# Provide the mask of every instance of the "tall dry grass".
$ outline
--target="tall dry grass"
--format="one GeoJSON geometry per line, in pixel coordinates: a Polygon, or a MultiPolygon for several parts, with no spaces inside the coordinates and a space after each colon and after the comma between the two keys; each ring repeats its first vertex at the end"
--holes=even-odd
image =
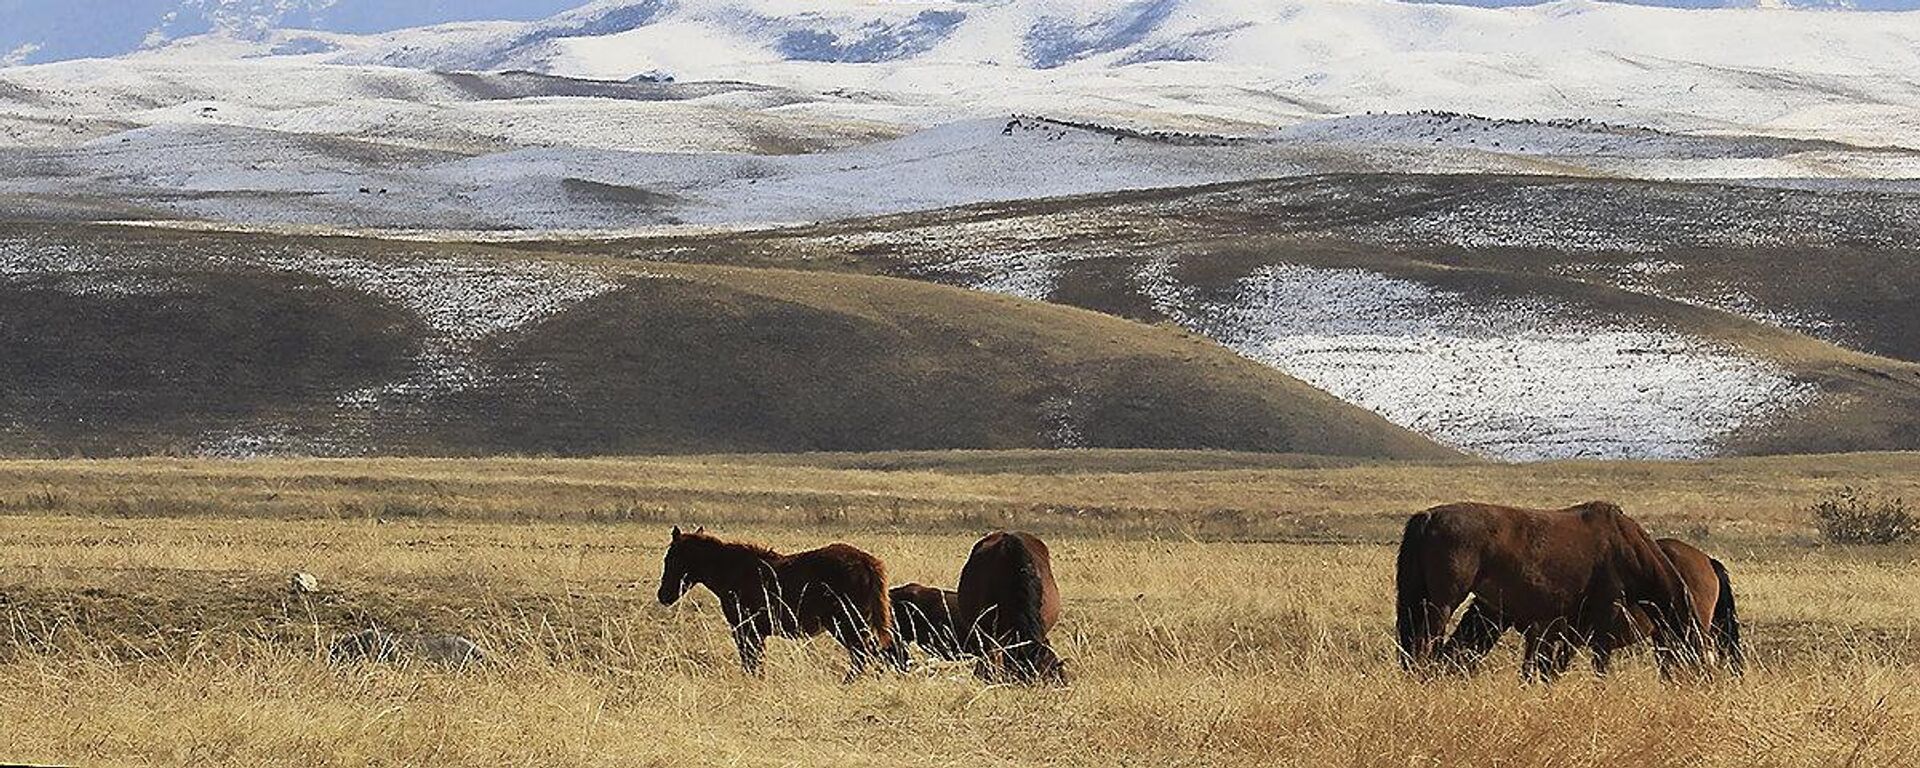
{"type": "MultiPolygon", "coordinates": [[[[741,675],[711,595],[668,610],[651,598],[665,532],[646,526],[405,522],[11,519],[4,561],[8,652],[0,668],[0,721],[13,727],[4,759],[86,763],[224,764],[887,765],[1901,765],[1920,757],[1920,697],[1909,688],[1920,663],[1912,599],[1920,574],[1892,558],[1774,546],[1734,560],[1757,663],[1745,680],[1677,686],[1660,683],[1644,659],[1606,682],[1576,676],[1551,688],[1520,685],[1511,651],[1483,677],[1418,685],[1400,675],[1390,652],[1390,548],[1378,544],[1273,544],[1056,536],[1053,542],[1068,614],[1057,636],[1078,674],[1069,690],[986,688],[953,665],[839,684],[845,657],[829,642],[774,642],[766,680],[741,675]],[[398,628],[470,632],[495,658],[481,669],[331,667],[321,659],[325,640],[370,618],[398,628]],[[323,591],[309,604],[277,593],[280,574],[295,567],[320,574],[323,591]]],[[[951,583],[971,537],[870,530],[844,536],[887,558],[895,579],[951,583]]],[[[725,531],[790,548],[821,542],[818,533],[795,526],[725,531]]]]}
{"type": "Polygon", "coordinates": [[[1817,547],[1798,512],[1750,501],[1757,524],[1738,517],[1742,489],[1809,499],[1834,478],[1894,491],[1916,482],[1907,457],[1863,457],[1835,463],[1731,463],[1722,486],[1693,484],[1718,475],[1695,465],[1079,471],[1048,476],[924,469],[888,472],[755,461],[262,463],[127,462],[0,465],[0,498],[58,497],[48,512],[16,507],[0,519],[0,760],[94,764],[345,765],[939,765],[1416,766],[1421,765],[1888,766],[1920,762],[1920,611],[1914,549],[1817,547]],[[1687,498],[1686,511],[1652,514],[1656,529],[1708,526],[1706,545],[1733,568],[1754,662],[1745,679],[1676,685],[1660,683],[1643,656],[1605,682],[1578,674],[1554,686],[1522,686],[1511,640],[1484,676],[1417,684],[1399,673],[1391,647],[1391,543],[1374,532],[1428,486],[1434,496],[1584,498],[1609,481],[1631,498],[1687,498]],[[893,580],[951,584],[978,528],[1009,521],[973,505],[991,503],[1048,532],[1067,609],[1056,638],[1077,673],[1070,689],[1029,690],[980,686],[961,664],[839,683],[846,659],[830,642],[773,642],[765,680],[743,677],[710,594],[664,609],[653,598],[669,521],[705,521],[719,532],[793,549],[844,538],[885,558],[893,580]],[[366,625],[472,634],[493,657],[478,669],[328,665],[323,652],[331,637],[366,625]],[[189,499],[204,505],[172,514],[118,515],[76,507],[114,498],[189,499]],[[307,515],[320,503],[416,503],[436,499],[432,515],[307,515]],[[588,502],[618,498],[662,508],[658,518],[604,519],[588,502]],[[287,596],[284,577],[298,568],[320,576],[319,594],[287,596]],[[1244,504],[1243,518],[1212,530],[1181,522],[1244,504]],[[1118,510],[1109,521],[1033,508],[1118,510]],[[1294,507],[1318,529],[1264,519],[1294,507]],[[833,498],[816,508],[791,509],[797,498],[833,498]]]}

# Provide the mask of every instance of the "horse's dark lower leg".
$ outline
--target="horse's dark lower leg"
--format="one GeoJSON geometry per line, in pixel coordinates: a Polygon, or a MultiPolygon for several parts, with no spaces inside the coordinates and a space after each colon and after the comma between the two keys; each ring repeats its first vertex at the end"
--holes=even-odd
{"type": "Polygon", "coordinates": [[[982,654],[975,665],[975,676],[985,682],[996,684],[1006,682],[1008,678],[1007,662],[1005,650],[995,647],[982,654]]]}
{"type": "Polygon", "coordinates": [[[1540,630],[1527,630],[1526,635],[1526,646],[1522,669],[1522,678],[1528,682],[1553,682],[1570,666],[1573,646],[1557,633],[1540,630]]]}
{"type": "Polygon", "coordinates": [[[1439,658],[1453,668],[1468,674],[1474,672],[1497,643],[1505,628],[1504,622],[1489,609],[1476,597],[1450,636],[1439,652],[1439,658]]]}
{"type": "Polygon", "coordinates": [[[1673,681],[1679,673],[1685,671],[1697,671],[1701,664],[1700,654],[1688,649],[1699,644],[1696,637],[1691,645],[1682,633],[1687,631],[1683,622],[1675,622],[1664,614],[1653,614],[1654,628],[1652,643],[1656,666],[1663,681],[1673,681]]]}
{"type": "Polygon", "coordinates": [[[912,662],[906,642],[895,637],[890,644],[880,649],[878,653],[879,658],[887,665],[898,671],[906,671],[911,668],[912,662]]]}
{"type": "Polygon", "coordinates": [[[1434,662],[1443,659],[1447,648],[1447,621],[1457,603],[1441,604],[1421,599],[1413,604],[1402,607],[1400,620],[1406,628],[1402,638],[1402,662],[1409,670],[1418,671],[1428,670],[1434,662]]]}
{"type": "Polygon", "coordinates": [[[1009,676],[1009,654],[1007,646],[1001,639],[977,628],[970,643],[977,656],[975,667],[976,677],[990,683],[1006,682],[1009,676]]]}
{"type": "Polygon", "coordinates": [[[856,617],[843,616],[835,617],[829,627],[830,633],[848,652],[850,668],[845,680],[850,683],[865,672],[870,662],[877,659],[885,663],[892,663],[891,653],[879,646],[879,638],[867,625],[856,617]]]}
{"type": "Polygon", "coordinates": [[[735,631],[734,637],[743,669],[748,675],[759,676],[763,674],[762,658],[764,653],[764,636],[747,628],[735,631]]]}
{"type": "Polygon", "coordinates": [[[1536,678],[1541,639],[1537,632],[1529,629],[1523,633],[1524,643],[1521,670],[1521,676],[1524,682],[1534,682],[1536,678]]]}
{"type": "Polygon", "coordinates": [[[1548,645],[1546,662],[1547,666],[1547,681],[1556,680],[1566,672],[1571,666],[1577,646],[1567,638],[1552,638],[1548,645]]]}
{"type": "Polygon", "coordinates": [[[1597,677],[1604,678],[1610,674],[1611,659],[1613,651],[1609,643],[1604,640],[1596,639],[1590,645],[1594,671],[1597,677]]]}

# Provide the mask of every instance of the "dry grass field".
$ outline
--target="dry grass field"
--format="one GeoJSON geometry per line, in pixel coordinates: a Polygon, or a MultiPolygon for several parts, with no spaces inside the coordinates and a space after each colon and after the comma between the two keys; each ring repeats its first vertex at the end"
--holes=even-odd
{"type": "Polygon", "coordinates": [[[1920,763],[1920,572],[1912,546],[1845,548],[1819,544],[1803,508],[1840,485],[1920,498],[1920,456],[1899,454],[1661,463],[1399,465],[1236,454],[1075,452],[561,460],[177,461],[0,462],[0,761],[106,765],[932,765],[1427,766],[1431,765],[1894,766],[1920,763]],[[1430,503],[1471,497],[1550,505],[1599,497],[1618,499],[1656,532],[1694,539],[1729,563],[1739,594],[1754,666],[1743,679],[1665,685],[1642,654],[1605,682],[1576,674],[1553,686],[1522,686],[1510,640],[1484,676],[1417,684],[1400,674],[1391,649],[1391,547],[1399,520],[1430,503]],[[691,523],[787,549],[846,539],[886,559],[892,580],[951,584],[974,536],[1001,525],[1038,531],[1051,542],[1067,609],[1056,638],[1077,674],[1069,689],[983,687],[963,667],[936,666],[840,684],[845,658],[828,642],[773,642],[765,680],[741,675],[710,593],[664,609],[653,599],[668,524],[691,523]],[[470,634],[491,653],[487,664],[467,669],[328,665],[324,646],[334,635],[369,625],[470,634]],[[289,597],[283,585],[295,569],[318,575],[319,593],[289,597]]]}

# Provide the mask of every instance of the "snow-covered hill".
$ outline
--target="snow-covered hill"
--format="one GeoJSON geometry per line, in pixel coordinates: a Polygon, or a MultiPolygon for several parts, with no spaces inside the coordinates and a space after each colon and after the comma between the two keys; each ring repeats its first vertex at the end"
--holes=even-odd
{"type": "MultiPolygon", "coordinates": [[[[1513,118],[1579,118],[1684,131],[1728,130],[1873,143],[1920,143],[1920,13],[1845,13],[1759,9],[1680,10],[1574,0],[1511,9],[1364,0],[842,0],[796,5],[768,0],[604,0],[536,22],[449,25],[362,37],[279,31],[243,47],[245,56],[295,52],[305,60],[446,70],[518,69],[611,80],[660,73],[684,80],[745,80],[802,90],[866,95],[866,115],[914,113],[921,125],[989,112],[1038,112],[1238,130],[1369,111],[1447,110],[1513,118]]],[[[205,55],[207,42],[173,48],[169,56],[205,55]]]]}
{"type": "Polygon", "coordinates": [[[1534,120],[1573,118],[1686,132],[1720,131],[1920,146],[1920,12],[1847,13],[1766,8],[1673,9],[1580,0],[1501,8],[1369,0],[837,0],[801,4],[772,0],[601,0],[530,21],[512,21],[566,6],[565,0],[496,0],[480,3],[376,3],[371,0],[133,0],[107,19],[75,17],[77,5],[0,1],[0,55],[15,63],[121,50],[116,44],[71,42],[86,37],[139,37],[151,50],[137,56],[158,66],[215,59],[365,65],[433,70],[517,70],[600,79],[738,80],[845,98],[827,106],[837,116],[928,125],[1009,111],[1232,132],[1255,132],[1306,120],[1361,113],[1439,110],[1534,120]],[[455,22],[400,29],[406,22],[455,22]]]}
{"type": "MultiPolygon", "coordinates": [[[[119,62],[79,62],[0,70],[0,119],[26,105],[42,123],[105,118],[198,100],[240,104],[354,101],[376,114],[403,103],[442,102],[444,90],[411,85],[393,71],[518,71],[611,81],[746,81],[801,95],[780,109],[785,118],[893,124],[903,131],[967,119],[1018,113],[1217,133],[1260,134],[1297,123],[1371,113],[1467,113],[1558,125],[1558,139],[1583,131],[1585,147],[1634,151],[1632,134],[1597,132],[1594,126],[1632,126],[1685,134],[1724,133],[1920,147],[1920,12],[1850,13],[1744,8],[1684,10],[1574,0],[1508,9],[1361,0],[835,0],[800,5],[772,0],[603,0],[534,21],[470,21],[368,34],[346,34],[355,0],[279,0],[264,17],[258,2],[193,4],[208,34],[179,39],[119,62]]],[[[447,10],[433,19],[487,15],[447,10]]],[[[1734,175],[1777,175],[1749,168],[1734,175]]]]}
{"type": "MultiPolygon", "coordinates": [[[[118,56],[201,33],[213,32],[256,37],[281,29],[366,34],[459,21],[537,20],[583,5],[581,0],[261,0],[112,0],[108,3],[65,0],[0,0],[0,63],[40,63],[87,57],[118,56]]],[[[1810,8],[1834,10],[1899,10],[1916,8],[1915,0],[1615,0],[1647,5],[1700,8],[1725,7],[1810,8]]],[[[1539,0],[1431,0],[1467,5],[1510,6],[1538,4],[1539,0]]]]}
{"type": "MultiPolygon", "coordinates": [[[[1920,177],[1920,151],[1871,151],[1768,138],[1678,136],[1645,131],[1624,133],[1620,145],[1580,130],[1458,117],[1482,148],[1441,129],[1457,147],[1419,139],[1436,118],[1418,115],[1307,123],[1268,138],[1172,137],[1029,118],[965,120],[878,142],[849,124],[790,122],[779,110],[735,109],[726,103],[780,102],[780,93],[751,91],[666,99],[681,86],[661,86],[659,101],[551,99],[457,103],[438,108],[466,116],[455,122],[420,106],[392,104],[350,111],[251,112],[206,106],[171,112],[166,121],[64,148],[0,150],[0,204],[10,195],[99,206],[140,206],[121,215],[324,228],[435,230],[646,230],[664,226],[737,227],[816,222],[996,202],[1331,173],[1443,172],[1704,178],[1767,176],[1860,185],[1875,177],[1920,177]],[[808,136],[837,148],[808,153],[768,154],[759,145],[769,135],[808,136]],[[316,133],[323,126],[349,134],[316,133]]],[[[1454,235],[1455,240],[1565,239],[1610,229],[1601,221],[1577,232],[1505,230],[1454,235]]]]}

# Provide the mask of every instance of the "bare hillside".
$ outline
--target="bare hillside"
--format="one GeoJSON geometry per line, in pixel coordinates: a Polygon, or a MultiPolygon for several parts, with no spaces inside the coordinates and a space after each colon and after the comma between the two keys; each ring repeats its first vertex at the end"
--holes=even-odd
{"type": "Polygon", "coordinates": [[[13,455],[564,454],[1080,447],[1229,449],[1381,458],[1446,457],[1451,451],[1196,336],[1074,309],[902,280],[863,276],[531,256],[482,247],[87,226],[12,227],[0,236],[0,358],[0,450],[13,455]]]}

